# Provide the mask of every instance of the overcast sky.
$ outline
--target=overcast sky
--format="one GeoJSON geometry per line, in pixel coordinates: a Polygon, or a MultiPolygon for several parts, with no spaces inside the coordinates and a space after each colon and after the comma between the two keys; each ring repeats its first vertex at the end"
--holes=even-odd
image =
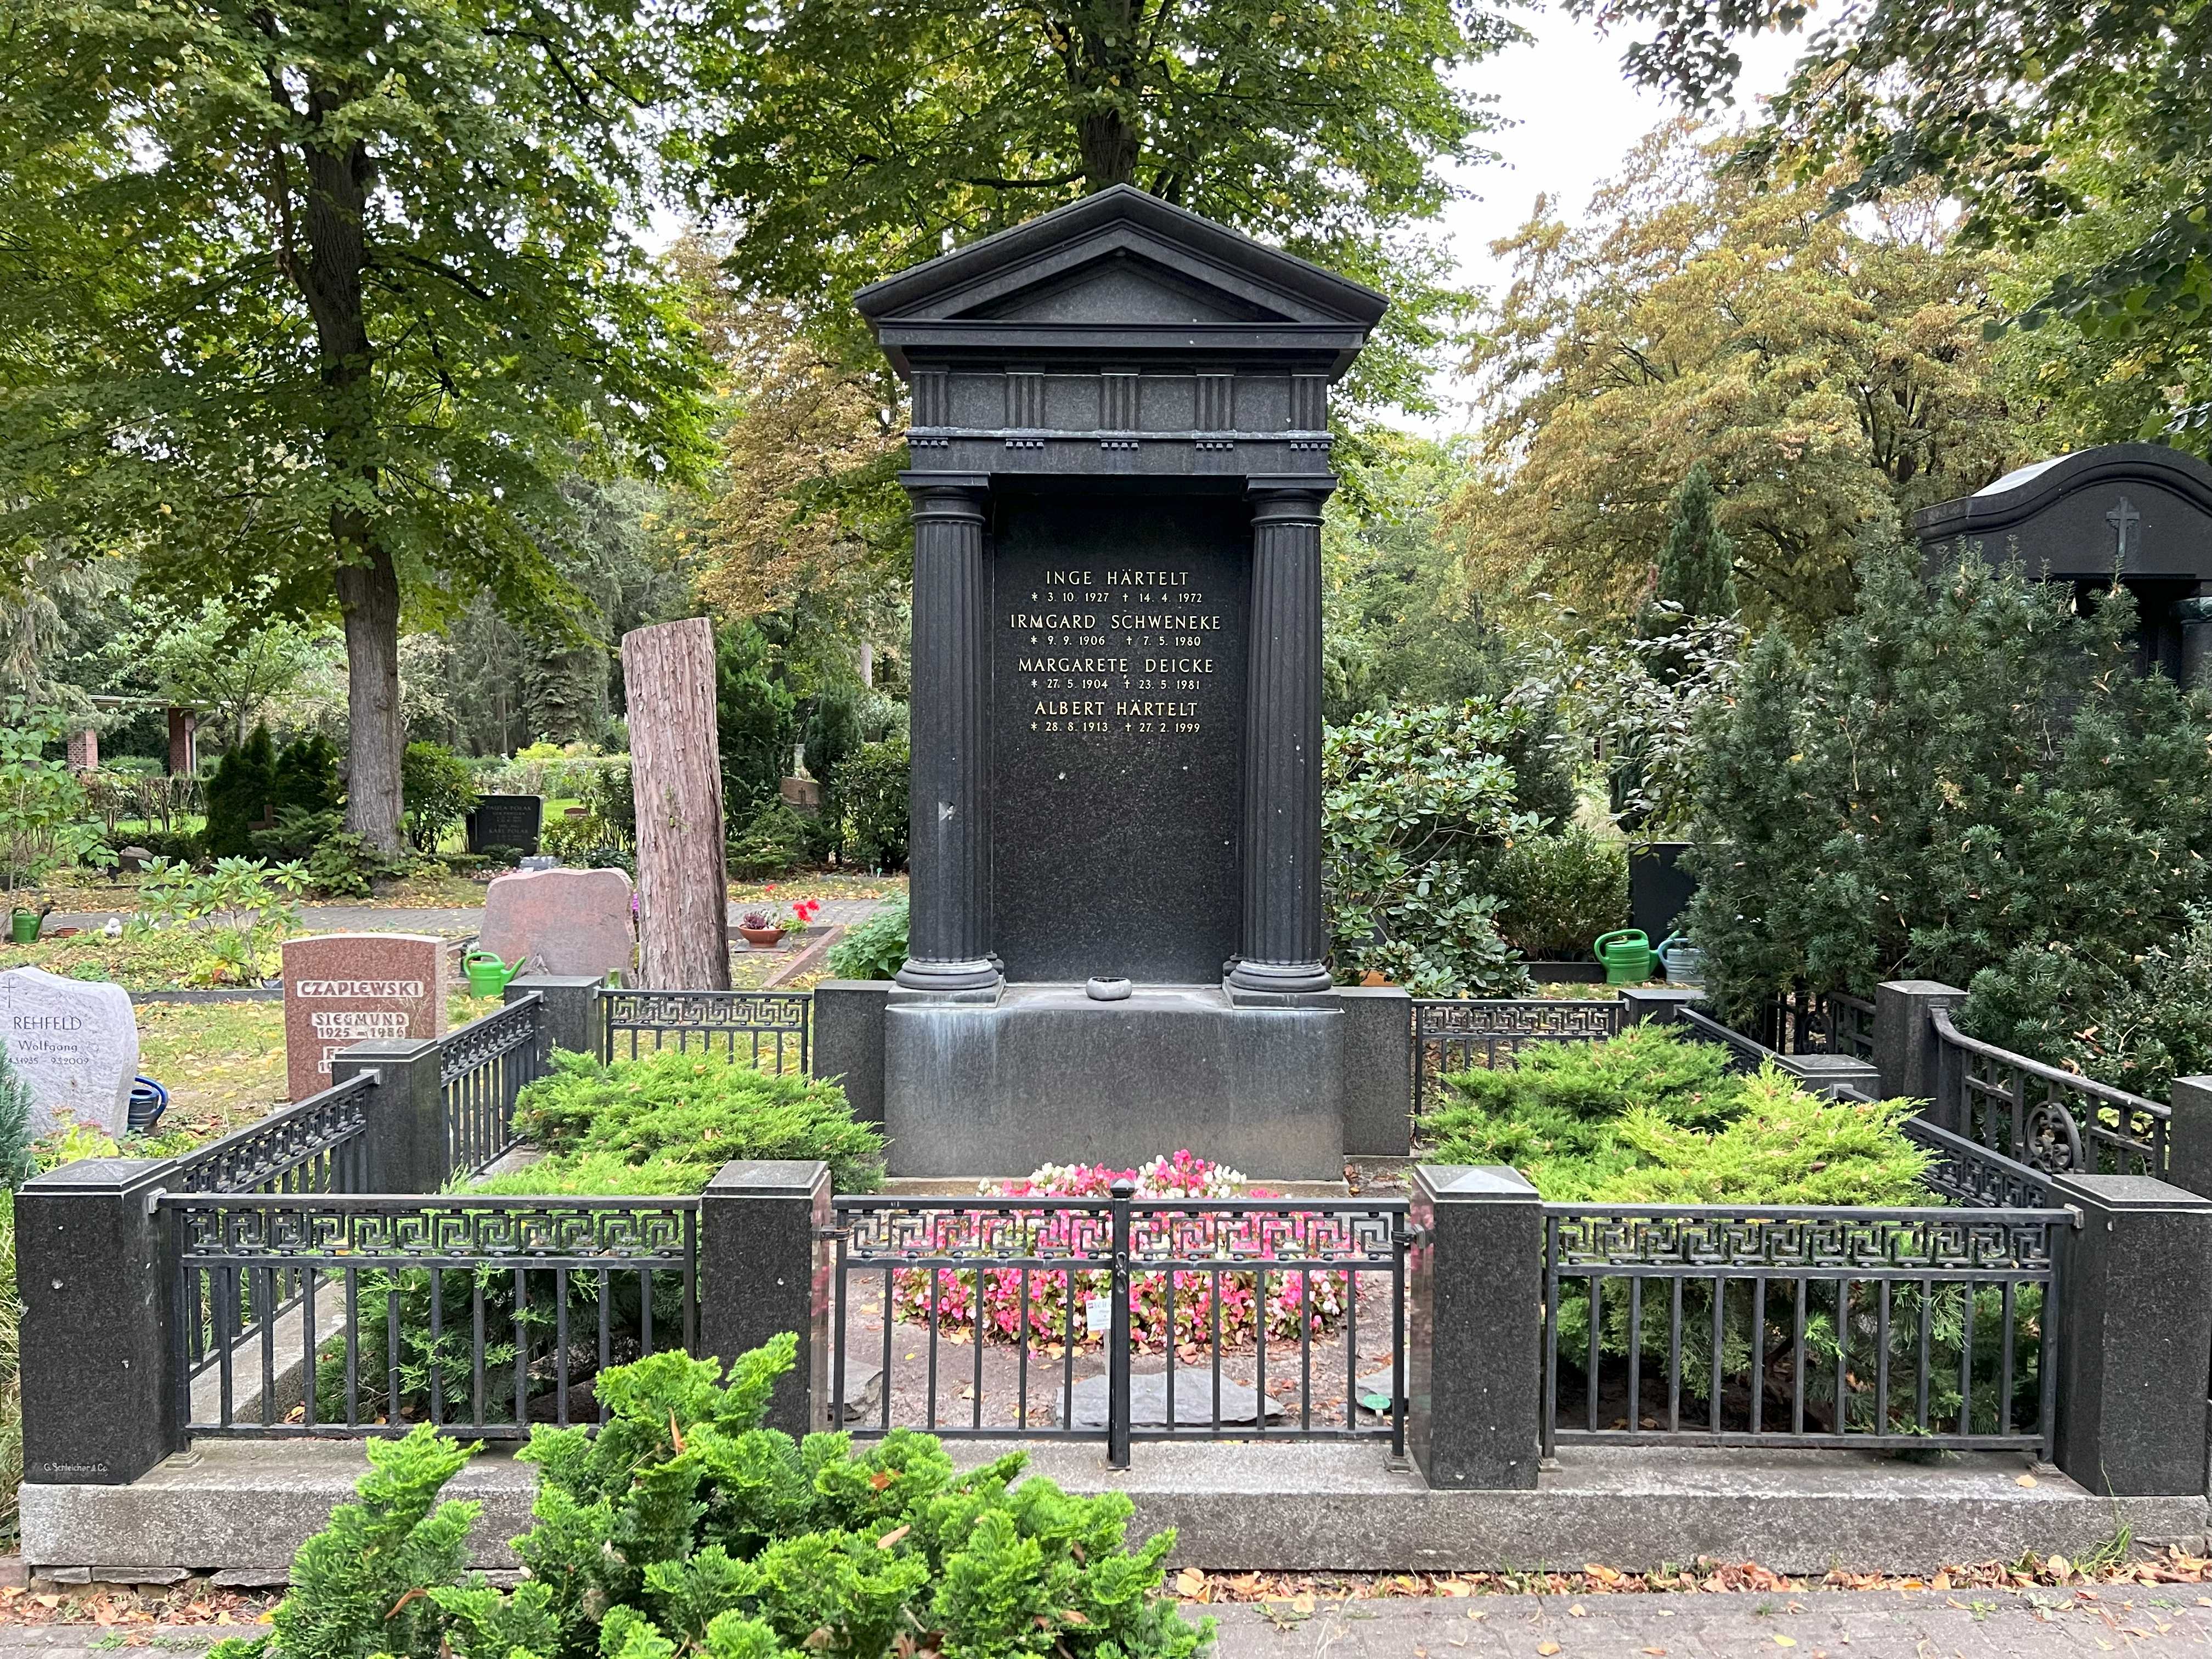
{"type": "MultiPolygon", "coordinates": [[[[1534,39],[1475,66],[1469,78],[1478,89],[1495,95],[1498,113],[1510,124],[1486,140],[1501,161],[1458,171],[1456,181],[1472,194],[1448,209],[1444,223],[1462,282],[1474,288],[1503,288],[1508,271],[1489,252],[1490,243],[1510,235],[1525,222],[1539,193],[1554,195],[1569,218],[1583,214],[1595,184],[1615,173],[1638,139],[1676,112],[1666,99],[1631,86],[1620,66],[1626,38],[1600,36],[1592,26],[1549,8],[1522,19],[1534,39]]],[[[1739,108],[1755,111],[1757,97],[1780,88],[1805,37],[1768,34],[1740,44],[1746,70],[1737,94],[1739,108]]],[[[1464,416],[1455,414],[1431,428],[1440,432],[1461,429],[1464,416]]]]}

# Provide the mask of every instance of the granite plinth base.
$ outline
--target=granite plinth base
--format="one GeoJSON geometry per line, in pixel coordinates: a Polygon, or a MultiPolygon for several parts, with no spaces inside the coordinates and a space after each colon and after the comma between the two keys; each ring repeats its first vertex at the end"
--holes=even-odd
{"type": "Polygon", "coordinates": [[[884,1121],[893,1176],[957,1176],[1068,1162],[1105,1163],[1121,1168],[1184,1147],[1260,1179],[1340,1179],[1345,1153],[1344,1015],[1332,999],[1275,999],[1258,1006],[1216,986],[1140,986],[1125,1000],[1096,1002],[1079,986],[1012,985],[989,1002],[893,998],[884,1017],[884,1121]]]}

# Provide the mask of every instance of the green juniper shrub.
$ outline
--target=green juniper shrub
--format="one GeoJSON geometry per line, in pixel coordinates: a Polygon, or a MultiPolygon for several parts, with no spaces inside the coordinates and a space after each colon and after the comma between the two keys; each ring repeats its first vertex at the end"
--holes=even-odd
{"type": "Polygon", "coordinates": [[[592,769],[582,785],[580,802],[602,829],[606,843],[621,851],[635,851],[637,829],[632,765],[626,757],[592,769]]]}
{"type": "Polygon", "coordinates": [[[1595,938],[1627,924],[1629,901],[1627,860],[1624,845],[1577,827],[1517,838],[1497,854],[1490,883],[1501,904],[1497,926],[1508,944],[1533,960],[1576,960],[1587,958],[1595,938]]]}
{"type": "Polygon", "coordinates": [[[1212,1636],[1210,1620],[1192,1626],[1161,1590],[1172,1532],[1128,1548],[1127,1496],[1071,1497],[1042,1477],[1020,1481],[1022,1453],[959,1474],[935,1437],[901,1429],[856,1452],[848,1434],[814,1433],[802,1442],[761,1425],[775,1386],[793,1366],[796,1341],[786,1335],[738,1359],[725,1383],[720,1362],[668,1352],[600,1374],[598,1397],[611,1415],[598,1430],[538,1428],[520,1456],[538,1470],[534,1527],[514,1545],[530,1577],[505,1592],[465,1571],[467,1534],[480,1506],[440,1498],[475,1449],[440,1439],[428,1426],[369,1447],[372,1471],[295,1560],[293,1591],[272,1613],[268,1633],[219,1645],[211,1659],[886,1659],[894,1653],[937,1652],[979,1659],[1054,1655],[1064,1659],[1191,1659],[1212,1636]]]}
{"type": "Polygon", "coordinates": [[[829,952],[825,963],[831,976],[848,980],[884,981],[893,979],[908,957],[908,901],[902,894],[881,902],[863,921],[848,930],[829,952]]]}
{"type": "Polygon", "coordinates": [[[1525,992],[1528,979],[1498,930],[1489,877],[1496,858],[1510,842],[1536,831],[1540,821],[1516,805],[1514,775],[1502,750],[1527,719],[1525,711],[1471,705],[1418,708],[1364,714],[1325,732],[1323,750],[1323,853],[1333,972],[1339,983],[1356,983],[1372,971],[1420,996],[1507,995],[1525,992]]]}
{"type": "Polygon", "coordinates": [[[871,1191],[880,1182],[882,1141],[878,1130],[854,1121],[842,1087],[795,1073],[777,1073],[700,1051],[666,1048],[636,1058],[608,1062],[568,1052],[556,1052],[550,1073],[526,1085],[517,1098],[516,1133],[545,1150],[541,1162],[480,1189],[522,1193],[561,1190],[545,1185],[595,1160],[599,1169],[626,1168],[629,1179],[677,1184],[601,1188],[602,1191],[698,1191],[723,1164],[734,1159],[821,1159],[829,1164],[839,1192],[871,1191]]]}
{"type": "Polygon", "coordinates": [[[772,879],[786,876],[810,860],[822,835],[821,825],[778,799],[759,808],[741,835],[732,839],[726,849],[729,874],[739,880],[772,879]]]}
{"type": "Polygon", "coordinates": [[[733,823],[776,798],[780,781],[788,766],[793,748],[794,700],[790,690],[774,676],[770,643],[757,625],[749,622],[718,628],[715,634],[717,726],[727,813],[733,823]]]}
{"type": "Polygon", "coordinates": [[[252,826],[267,813],[276,799],[276,758],[267,726],[258,724],[245,742],[222,757],[205,787],[206,820],[202,839],[206,856],[215,859],[250,857],[252,826]]]}
{"type": "Polygon", "coordinates": [[[1972,988],[1961,1025],[2039,1043],[2045,1057],[2088,1063],[2069,1039],[2166,968],[2195,907],[2212,898],[2212,702],[2133,664],[2131,602],[2123,592],[2077,616],[2069,589],[1968,556],[1928,583],[1911,550],[1890,548],[1863,563],[1859,605],[1801,652],[1776,633],[1753,648],[1729,708],[1702,731],[1695,793],[1700,888],[1688,915],[1712,995],[1729,1013],[1744,1014],[1795,982],[1866,995],[1886,978],[1929,978],[1972,988]],[[2042,1033],[2022,1012],[2056,994],[2042,1033]]]}
{"type": "Polygon", "coordinates": [[[809,775],[829,786],[847,758],[860,748],[864,740],[862,723],[864,695],[857,687],[839,684],[825,686],[815,697],[804,732],[804,757],[809,775]]]}

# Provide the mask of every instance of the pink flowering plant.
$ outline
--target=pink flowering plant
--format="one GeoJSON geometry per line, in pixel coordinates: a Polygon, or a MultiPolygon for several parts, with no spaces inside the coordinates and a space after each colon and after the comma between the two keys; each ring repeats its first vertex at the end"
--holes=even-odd
{"type": "MultiPolygon", "coordinates": [[[[1297,1337],[1303,1322],[1318,1337],[1338,1328],[1352,1294],[1347,1273],[1185,1267],[1144,1270],[1146,1255],[1259,1264],[1277,1256],[1306,1260],[1352,1252],[1320,1212],[1144,1212],[1133,1218],[1130,1324],[1133,1342],[1145,1351],[1210,1349],[1218,1337],[1223,1349],[1250,1345],[1263,1319],[1269,1339],[1297,1337]]],[[[1032,1211],[945,1211],[927,1217],[927,1249],[940,1256],[1024,1255],[1048,1263],[1063,1257],[1101,1261],[1111,1249],[1105,1205],[1116,1182],[1132,1182],[1137,1200],[1279,1197],[1265,1188],[1248,1187],[1243,1174],[1185,1149],[1131,1170],[1080,1164],[1044,1166],[1023,1181],[980,1187],[985,1198],[1097,1199],[1100,1208],[1042,1208],[1032,1211]]],[[[981,1329],[986,1340],[1014,1342],[1026,1331],[1030,1342],[1057,1348],[1070,1331],[1069,1297],[1074,1297],[1073,1333],[1078,1344],[1103,1341],[1106,1332],[1088,1329],[1087,1304],[1111,1295],[1111,1273],[1104,1267],[1074,1270],[1048,1266],[909,1268],[893,1276],[893,1316],[957,1333],[981,1329]]]]}

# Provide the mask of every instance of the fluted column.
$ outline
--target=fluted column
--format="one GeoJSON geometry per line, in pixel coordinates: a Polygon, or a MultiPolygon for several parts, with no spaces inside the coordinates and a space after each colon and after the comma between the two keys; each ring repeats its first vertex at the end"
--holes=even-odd
{"type": "Polygon", "coordinates": [[[1321,510],[1336,480],[1326,476],[1252,479],[1247,492],[1255,507],[1244,783],[1243,901],[1239,959],[1229,976],[1231,986],[1248,990],[1300,993],[1325,990],[1331,981],[1322,961],[1324,947],[1321,836],[1322,690],[1321,510]]]}
{"type": "Polygon", "coordinates": [[[912,636],[909,957],[896,978],[912,989],[955,991],[986,988],[999,983],[1000,973],[988,957],[988,574],[983,545],[988,481],[981,475],[902,473],[912,502],[915,538],[912,636]]]}

